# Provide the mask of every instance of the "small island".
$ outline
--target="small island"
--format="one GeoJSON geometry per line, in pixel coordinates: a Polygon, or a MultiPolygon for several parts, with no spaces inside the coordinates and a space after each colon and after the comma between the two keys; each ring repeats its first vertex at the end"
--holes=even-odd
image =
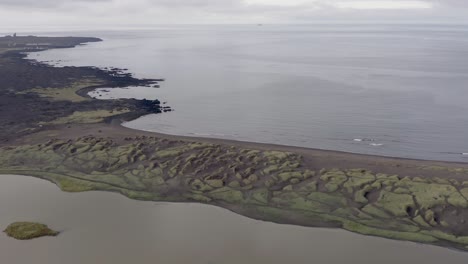
{"type": "Polygon", "coordinates": [[[36,238],[48,236],[56,236],[60,233],[51,229],[46,225],[38,223],[28,222],[17,222],[9,225],[4,231],[8,236],[14,238],[18,240],[30,240],[36,238]]]}

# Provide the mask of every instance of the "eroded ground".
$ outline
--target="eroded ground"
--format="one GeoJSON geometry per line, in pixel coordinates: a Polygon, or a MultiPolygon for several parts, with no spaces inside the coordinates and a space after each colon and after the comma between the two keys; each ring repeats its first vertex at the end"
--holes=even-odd
{"type": "Polygon", "coordinates": [[[369,171],[364,168],[345,169],[333,168],[311,169],[306,166],[302,156],[291,152],[257,150],[207,143],[179,141],[142,136],[118,139],[119,143],[113,139],[88,136],[69,140],[53,139],[40,144],[4,147],[0,149],[0,173],[32,175],[56,182],[63,190],[73,192],[95,190],[117,191],[133,199],[160,201],[199,202],[223,206],[255,218],[313,226],[333,226],[364,234],[449,246],[461,249],[468,249],[468,228],[465,221],[468,217],[468,181],[462,181],[458,178],[468,175],[467,168],[421,167],[421,175],[426,171],[439,171],[443,174],[452,173],[454,178],[424,177],[408,177],[404,175],[391,175],[369,171]]]}

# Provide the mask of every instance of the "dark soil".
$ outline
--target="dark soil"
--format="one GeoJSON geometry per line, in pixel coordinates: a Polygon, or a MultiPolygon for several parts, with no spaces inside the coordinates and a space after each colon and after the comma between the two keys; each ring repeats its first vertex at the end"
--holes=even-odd
{"type": "Polygon", "coordinates": [[[165,110],[158,101],[128,99],[114,100],[90,100],[81,102],[59,101],[51,101],[32,92],[23,93],[32,89],[49,88],[60,88],[67,87],[81,80],[91,78],[101,81],[102,85],[88,88],[78,93],[84,97],[87,91],[100,87],[151,86],[162,80],[144,79],[137,79],[117,68],[106,70],[90,67],[54,67],[26,59],[25,51],[36,51],[24,45],[28,43],[51,43],[50,47],[57,48],[73,47],[86,42],[101,40],[94,38],[66,38],[2,37],[0,41],[0,49],[11,49],[0,54],[0,128],[0,143],[8,141],[12,138],[31,133],[43,128],[37,123],[46,122],[69,115],[76,111],[107,110],[116,110],[124,108],[130,109],[131,113],[118,117],[125,120],[134,118],[149,113],[159,113],[165,110]],[[11,44],[14,40],[17,44],[12,51],[11,44]]]}

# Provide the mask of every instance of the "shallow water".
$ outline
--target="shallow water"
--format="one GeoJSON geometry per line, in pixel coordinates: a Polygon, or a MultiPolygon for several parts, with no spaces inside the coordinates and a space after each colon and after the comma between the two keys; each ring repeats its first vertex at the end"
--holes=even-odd
{"type": "Polygon", "coordinates": [[[461,154],[468,152],[468,105],[465,100],[468,96],[468,29],[458,26],[416,25],[320,25],[273,26],[179,26],[130,31],[74,32],[73,35],[90,35],[104,38],[104,42],[66,50],[52,50],[33,54],[29,57],[53,64],[127,68],[138,77],[167,78],[160,89],[147,90],[141,89],[128,90],[124,97],[155,97],[168,102],[176,111],[168,114],[148,116],[127,124],[129,127],[172,134],[214,137],[347,151],[352,152],[392,156],[459,161],[468,161],[468,156],[461,154]]]}
{"type": "Polygon", "coordinates": [[[52,228],[63,232],[56,238],[42,238],[30,241],[16,241],[0,233],[0,262],[11,264],[44,263],[53,264],[101,264],[105,263],[122,264],[134,263],[183,264],[210,264],[267,263],[271,264],[298,263],[320,263],[335,264],[350,263],[373,264],[415,263],[436,264],[444,263],[457,264],[466,263],[468,254],[442,248],[405,242],[363,236],[339,230],[319,229],[277,224],[249,219],[220,208],[197,204],[176,204],[134,201],[117,194],[101,192],[94,192],[74,194],[61,192],[55,185],[39,179],[23,176],[0,175],[0,229],[15,221],[39,221],[47,224],[52,228]]]}

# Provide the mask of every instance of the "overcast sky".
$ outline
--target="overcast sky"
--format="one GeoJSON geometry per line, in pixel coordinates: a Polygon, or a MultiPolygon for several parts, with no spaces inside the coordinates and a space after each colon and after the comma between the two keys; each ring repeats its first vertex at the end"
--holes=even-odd
{"type": "Polygon", "coordinates": [[[225,23],[229,24],[246,23],[295,23],[347,21],[418,22],[436,23],[440,22],[455,23],[468,23],[468,0],[0,0],[0,27],[6,28],[23,27],[61,26],[72,27],[96,27],[150,25],[163,24],[212,24],[225,23]]]}

